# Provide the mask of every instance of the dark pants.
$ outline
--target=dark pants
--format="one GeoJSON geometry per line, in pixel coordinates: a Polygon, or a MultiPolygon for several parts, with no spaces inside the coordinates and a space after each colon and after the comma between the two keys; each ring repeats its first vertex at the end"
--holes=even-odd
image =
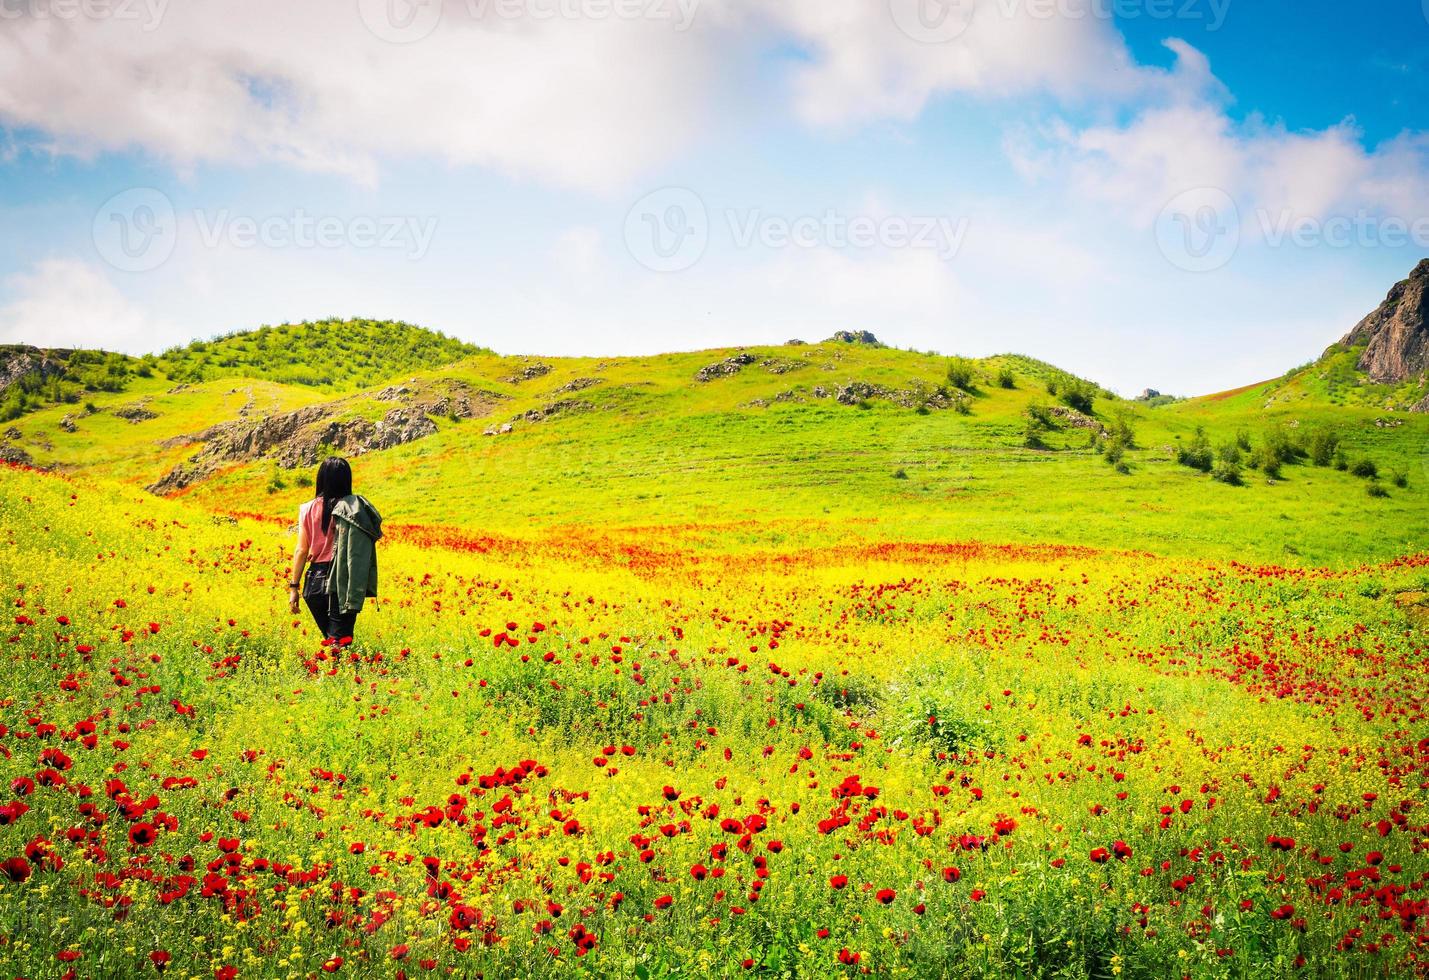
{"type": "Polygon", "coordinates": [[[331,566],[330,562],[311,564],[306,577],[303,596],[318,628],[326,639],[334,641],[353,637],[357,612],[339,613],[335,598],[327,594],[327,582],[331,566]]]}

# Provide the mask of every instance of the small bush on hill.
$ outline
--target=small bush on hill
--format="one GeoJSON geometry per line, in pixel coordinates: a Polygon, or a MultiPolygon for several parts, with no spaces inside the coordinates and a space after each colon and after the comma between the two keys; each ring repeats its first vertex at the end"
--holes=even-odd
{"type": "Polygon", "coordinates": [[[1290,464],[1307,456],[1306,450],[1297,445],[1295,441],[1291,436],[1282,426],[1277,425],[1269,428],[1262,433],[1262,445],[1266,455],[1282,464],[1290,464]]]}
{"type": "Polygon", "coordinates": [[[1372,480],[1378,478],[1378,468],[1375,462],[1368,458],[1361,458],[1350,465],[1349,470],[1351,475],[1358,477],[1372,480]]]}
{"type": "Polygon", "coordinates": [[[1097,390],[1095,386],[1076,378],[1068,378],[1055,385],[1057,390],[1053,392],[1053,385],[1049,383],[1049,393],[1054,394],[1066,405],[1085,414],[1092,414],[1097,390]]]}
{"type": "Polygon", "coordinates": [[[1367,487],[1367,495],[1373,498],[1385,498],[1389,497],[1388,491],[1380,484],[1376,482],[1372,482],[1367,487]]]}
{"type": "Polygon", "coordinates": [[[1042,437],[1048,432],[1055,428],[1054,418],[1046,406],[1037,404],[1030,405],[1025,413],[1026,421],[1023,444],[1026,448],[1035,449],[1044,449],[1048,447],[1042,437]]]}
{"type": "Polygon", "coordinates": [[[1015,377],[1011,369],[1004,367],[998,372],[997,381],[999,387],[1010,390],[1016,387],[1015,377]]]}
{"type": "Polygon", "coordinates": [[[1338,434],[1327,428],[1318,428],[1309,434],[1305,448],[1314,465],[1324,467],[1333,465],[1340,440],[1338,434]]]}
{"type": "Polygon", "coordinates": [[[1214,466],[1211,472],[1212,479],[1233,486],[1238,486],[1244,484],[1240,464],[1222,458],[1214,466]]]}
{"type": "Polygon", "coordinates": [[[1210,444],[1203,429],[1198,427],[1192,440],[1187,445],[1177,448],[1177,463],[1204,472],[1210,472],[1214,461],[1214,455],[1210,444]]]}
{"type": "Polygon", "coordinates": [[[949,358],[947,370],[947,380],[954,387],[961,390],[970,392],[975,390],[977,372],[974,362],[966,358],[956,356],[949,358]]]}

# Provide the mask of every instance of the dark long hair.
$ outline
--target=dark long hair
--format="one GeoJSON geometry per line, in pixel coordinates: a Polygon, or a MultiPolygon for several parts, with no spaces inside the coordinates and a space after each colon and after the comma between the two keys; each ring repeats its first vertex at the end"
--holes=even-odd
{"type": "Polygon", "coordinates": [[[322,528],[325,534],[330,527],[332,509],[335,503],[352,493],[352,472],[349,464],[344,458],[333,456],[324,460],[318,467],[315,484],[315,496],[323,501],[322,528]]]}

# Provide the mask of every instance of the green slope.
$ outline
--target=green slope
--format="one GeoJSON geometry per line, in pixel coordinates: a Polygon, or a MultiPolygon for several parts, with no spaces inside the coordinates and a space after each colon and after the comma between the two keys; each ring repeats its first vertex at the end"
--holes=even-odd
{"type": "MultiPolygon", "coordinates": [[[[1042,434],[1040,449],[1026,447],[1029,408],[1058,405],[1047,383],[1065,393],[1069,376],[1044,363],[1012,355],[977,362],[966,413],[947,406],[947,357],[870,346],[831,343],[620,358],[514,358],[478,351],[454,363],[416,371],[408,364],[335,402],[336,380],[316,386],[280,382],[310,370],[285,352],[319,350],[322,364],[338,363],[322,326],[293,328],[286,348],[239,335],[222,342],[227,361],[204,368],[233,375],[180,388],[160,371],[120,392],[92,394],[93,415],[63,405],[34,412],[15,423],[20,437],[8,441],[40,465],[100,472],[144,486],[159,479],[196,450],[184,437],[247,411],[250,420],[309,405],[328,404],[344,418],[380,419],[393,406],[376,393],[396,380],[417,390],[457,382],[491,396],[475,419],[435,418],[436,434],[358,460],[359,481],[395,521],[499,530],[656,524],[748,524],[747,543],[830,542],[864,534],[881,538],[1065,542],[1263,561],[1351,564],[1429,548],[1429,511],[1425,498],[1429,416],[1385,409],[1379,395],[1320,377],[1339,361],[1234,392],[1155,407],[1096,394],[1093,415],[1107,427],[1123,421],[1135,435],[1120,473],[1094,445],[1088,430],[1065,424],[1042,434]],[[1304,444],[1312,431],[1334,431],[1346,464],[1369,457],[1382,475],[1373,481],[1305,460],[1284,464],[1275,480],[1243,463],[1243,486],[1229,486],[1175,461],[1202,427],[1213,446],[1241,440],[1253,450],[1275,431],[1304,444]],[[136,422],[120,416],[137,403],[155,417],[136,422]],[[752,356],[726,373],[708,370],[739,354],[752,356]],[[1004,369],[1012,373],[1013,388],[997,382],[1004,369]],[[73,433],[59,427],[64,414],[72,414],[73,433]],[[833,396],[853,384],[847,405],[833,396]],[[509,421],[511,432],[484,436],[509,421]]],[[[270,458],[228,465],[184,492],[217,509],[288,515],[311,483],[310,467],[285,470],[270,458]]]]}

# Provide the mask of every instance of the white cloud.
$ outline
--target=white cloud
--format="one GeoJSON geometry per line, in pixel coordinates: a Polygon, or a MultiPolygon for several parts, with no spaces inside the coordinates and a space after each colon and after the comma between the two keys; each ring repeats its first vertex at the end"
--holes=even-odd
{"type": "MultiPolygon", "coordinates": [[[[687,151],[725,122],[748,118],[770,95],[749,85],[758,58],[791,47],[803,56],[786,60],[793,111],[806,123],[828,125],[915,119],[931,99],[952,93],[1004,99],[1045,91],[1072,104],[1128,98],[1168,84],[1168,72],[1137,65],[1110,20],[1090,13],[1094,0],[1057,0],[1051,17],[1045,0],[951,0],[972,13],[964,31],[942,43],[925,43],[909,35],[906,8],[929,0],[471,0],[183,0],[145,0],[145,4],[113,5],[143,16],[86,18],[27,15],[0,18],[0,121],[37,131],[52,152],[86,155],[140,148],[185,171],[203,163],[281,164],[373,183],[388,159],[427,158],[585,189],[607,190],[687,151]],[[383,39],[403,33],[384,19],[394,13],[412,13],[418,39],[406,44],[383,39]],[[588,16],[533,17],[533,12],[575,8],[588,16]],[[590,16],[594,11],[643,10],[647,16],[590,16]]],[[[1182,59],[1180,85],[1198,68],[1191,55],[1182,59]]]]}
{"type": "Polygon", "coordinates": [[[1083,0],[1059,0],[1057,13],[1046,15],[1047,4],[988,0],[948,0],[949,19],[927,34],[921,33],[920,11],[938,7],[927,0],[790,0],[764,7],[769,20],[801,41],[809,58],[795,69],[793,88],[796,107],[803,119],[816,124],[845,124],[880,119],[913,120],[933,98],[951,93],[1004,99],[1043,91],[1076,104],[1123,96],[1160,83],[1165,73],[1137,66],[1109,19],[1092,14],[1092,4],[1083,0]]]}
{"type": "Polygon", "coordinates": [[[429,157],[582,188],[606,188],[679,151],[694,135],[711,65],[711,49],[667,22],[620,18],[515,20],[490,14],[499,7],[446,0],[438,28],[414,43],[394,44],[375,35],[359,12],[387,7],[348,0],[244,0],[187,0],[165,8],[156,26],[140,18],[72,19],[32,16],[0,19],[0,120],[42,131],[52,151],[84,155],[140,147],[183,169],[207,162],[280,163],[372,182],[385,158],[429,157]]]}
{"type": "Polygon", "coordinates": [[[75,259],[55,258],[42,260],[26,272],[17,273],[4,280],[5,294],[12,298],[0,310],[0,341],[47,347],[92,347],[138,353],[156,349],[156,343],[167,331],[128,301],[98,267],[75,259]]]}
{"type": "Polygon", "coordinates": [[[1011,136],[1006,147],[1018,171],[1030,179],[1066,180],[1071,189],[1070,200],[1105,204],[1136,227],[1147,227],[1176,196],[1207,187],[1223,191],[1237,204],[1246,234],[1259,235],[1267,222],[1352,216],[1360,212],[1412,221],[1429,214],[1429,137],[1409,133],[1378,147],[1366,148],[1352,120],[1323,130],[1293,131],[1255,116],[1240,122],[1229,116],[1203,56],[1182,42],[1170,42],[1179,62],[1162,100],[1143,105],[1126,123],[1079,128],[1057,121],[1032,134],[1022,129],[1011,136]]]}

